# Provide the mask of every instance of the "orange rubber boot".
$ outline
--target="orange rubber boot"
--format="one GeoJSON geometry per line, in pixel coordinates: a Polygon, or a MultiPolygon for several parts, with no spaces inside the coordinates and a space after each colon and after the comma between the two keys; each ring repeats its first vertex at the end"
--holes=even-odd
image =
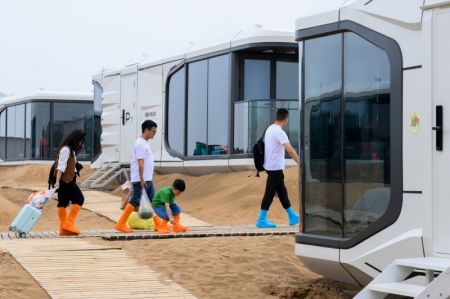
{"type": "Polygon", "coordinates": [[[134,231],[127,226],[127,221],[130,215],[134,210],[134,206],[129,203],[128,203],[122,213],[122,214],[114,228],[119,231],[127,233],[130,233],[134,231]]]}
{"type": "Polygon", "coordinates": [[[176,232],[185,232],[189,229],[188,228],[180,224],[180,218],[181,218],[180,214],[173,216],[174,220],[173,231],[176,232]]]}
{"type": "Polygon", "coordinates": [[[81,207],[81,206],[76,204],[72,204],[70,211],[65,222],[63,226],[63,229],[77,235],[80,233],[80,229],[79,228],[75,226],[75,221],[78,213],[81,207]]]}
{"type": "Polygon", "coordinates": [[[163,234],[168,234],[169,232],[167,225],[168,221],[167,221],[164,219],[160,218],[161,220],[159,221],[158,228],[158,233],[163,234]]]}
{"type": "Polygon", "coordinates": [[[161,218],[160,218],[155,214],[153,217],[154,227],[154,231],[156,232],[158,231],[158,227],[161,220],[161,218]]]}
{"type": "Polygon", "coordinates": [[[74,235],[71,232],[64,229],[63,228],[67,218],[67,212],[65,207],[58,207],[57,209],[60,226],[59,235],[61,236],[65,236],[74,235]]]}

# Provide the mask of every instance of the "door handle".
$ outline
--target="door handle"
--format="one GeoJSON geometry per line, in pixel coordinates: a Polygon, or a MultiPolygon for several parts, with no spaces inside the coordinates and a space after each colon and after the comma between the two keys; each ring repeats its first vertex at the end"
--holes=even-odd
{"type": "Polygon", "coordinates": [[[122,109],[122,116],[121,117],[122,121],[122,125],[125,125],[125,109],[122,109]]]}
{"type": "Polygon", "coordinates": [[[436,108],[436,123],[434,127],[432,127],[432,130],[436,131],[436,150],[438,151],[442,151],[443,149],[443,106],[441,105],[437,105],[436,108]]]}

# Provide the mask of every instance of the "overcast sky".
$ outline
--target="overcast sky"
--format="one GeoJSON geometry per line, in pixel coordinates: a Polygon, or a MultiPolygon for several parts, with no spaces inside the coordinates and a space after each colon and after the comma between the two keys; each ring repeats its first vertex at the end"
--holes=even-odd
{"type": "MultiPolygon", "coordinates": [[[[242,29],[252,28],[256,24],[260,24],[266,29],[293,31],[295,20],[303,9],[310,7],[314,0],[141,0],[0,0],[0,91],[10,94],[27,92],[38,89],[68,91],[91,91],[91,77],[104,66],[119,65],[139,56],[143,53],[159,55],[173,49],[183,48],[191,41],[199,41],[211,39],[218,35],[227,35],[242,29]]],[[[333,2],[343,2],[343,0],[326,0],[333,2]]]]}

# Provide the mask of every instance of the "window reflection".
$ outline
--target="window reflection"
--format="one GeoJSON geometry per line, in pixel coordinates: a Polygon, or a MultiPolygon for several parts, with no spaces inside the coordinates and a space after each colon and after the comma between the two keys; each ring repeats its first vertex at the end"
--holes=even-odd
{"type": "Polygon", "coordinates": [[[24,154],[25,144],[25,104],[20,104],[22,105],[11,106],[7,108],[7,151],[6,155],[8,160],[23,160],[25,156],[24,154]]]}
{"type": "Polygon", "coordinates": [[[181,154],[184,154],[184,150],[185,118],[185,71],[184,67],[183,67],[171,76],[169,86],[168,115],[168,141],[170,148],[176,151],[181,154]]]}
{"type": "Polygon", "coordinates": [[[94,125],[93,136],[94,140],[93,149],[93,158],[95,159],[101,152],[101,138],[102,130],[101,123],[102,105],[102,101],[103,89],[100,84],[94,81],[94,125]]]}
{"type": "Polygon", "coordinates": [[[93,126],[93,103],[70,103],[70,109],[68,109],[68,103],[53,103],[53,124],[52,128],[53,132],[52,137],[52,157],[56,156],[57,150],[64,138],[74,130],[79,129],[84,130],[86,137],[85,145],[77,158],[81,160],[89,160],[92,156],[92,150],[93,146],[92,142],[93,126]]]}
{"type": "Polygon", "coordinates": [[[188,143],[187,144],[187,155],[191,156],[208,155],[207,140],[207,106],[208,92],[207,88],[208,70],[208,60],[203,60],[198,62],[190,63],[188,67],[188,113],[187,136],[188,143]]]}
{"type": "Polygon", "coordinates": [[[34,102],[26,104],[26,120],[27,124],[26,137],[26,159],[45,159],[50,158],[50,145],[49,141],[50,137],[50,103],[46,102],[34,102]]]}
{"type": "Polygon", "coordinates": [[[309,233],[324,234],[335,236],[342,236],[342,188],[341,181],[342,175],[341,162],[341,148],[340,144],[341,134],[341,88],[342,84],[341,47],[342,40],[341,35],[334,35],[305,41],[305,152],[305,170],[307,177],[305,184],[305,231],[309,233]]]}
{"type": "Polygon", "coordinates": [[[208,60],[208,137],[208,155],[222,155],[229,154],[229,146],[228,142],[229,136],[230,102],[230,85],[229,81],[230,69],[230,55],[222,55],[208,60]]]}
{"type": "Polygon", "coordinates": [[[358,234],[380,218],[385,212],[390,200],[390,71],[389,60],[385,52],[373,44],[353,33],[347,32],[304,41],[304,95],[304,153],[305,165],[304,174],[305,232],[329,236],[349,238],[358,234]]]}
{"type": "Polygon", "coordinates": [[[388,57],[382,50],[357,35],[353,33],[344,33],[344,40],[345,51],[344,56],[345,66],[344,70],[345,120],[345,163],[346,175],[345,214],[346,224],[344,228],[344,236],[350,237],[359,233],[384,214],[388,205],[390,197],[390,108],[390,74],[388,57]]]}
{"type": "Polygon", "coordinates": [[[6,109],[4,109],[4,110],[0,112],[0,158],[1,160],[5,160],[6,158],[6,109]]]}
{"type": "Polygon", "coordinates": [[[270,99],[270,68],[271,64],[270,60],[249,59],[245,59],[244,66],[244,100],[266,99],[270,99]]]}

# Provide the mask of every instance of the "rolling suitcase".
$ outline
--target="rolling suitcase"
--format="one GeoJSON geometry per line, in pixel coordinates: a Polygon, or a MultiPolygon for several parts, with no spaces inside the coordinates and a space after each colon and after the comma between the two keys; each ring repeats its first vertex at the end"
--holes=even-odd
{"type": "Polygon", "coordinates": [[[26,237],[26,236],[37,222],[41,216],[43,211],[50,201],[51,198],[55,191],[55,189],[51,189],[46,192],[46,196],[48,198],[42,208],[40,209],[34,206],[33,203],[29,203],[24,206],[10,225],[9,230],[15,232],[20,237],[26,237]]]}

